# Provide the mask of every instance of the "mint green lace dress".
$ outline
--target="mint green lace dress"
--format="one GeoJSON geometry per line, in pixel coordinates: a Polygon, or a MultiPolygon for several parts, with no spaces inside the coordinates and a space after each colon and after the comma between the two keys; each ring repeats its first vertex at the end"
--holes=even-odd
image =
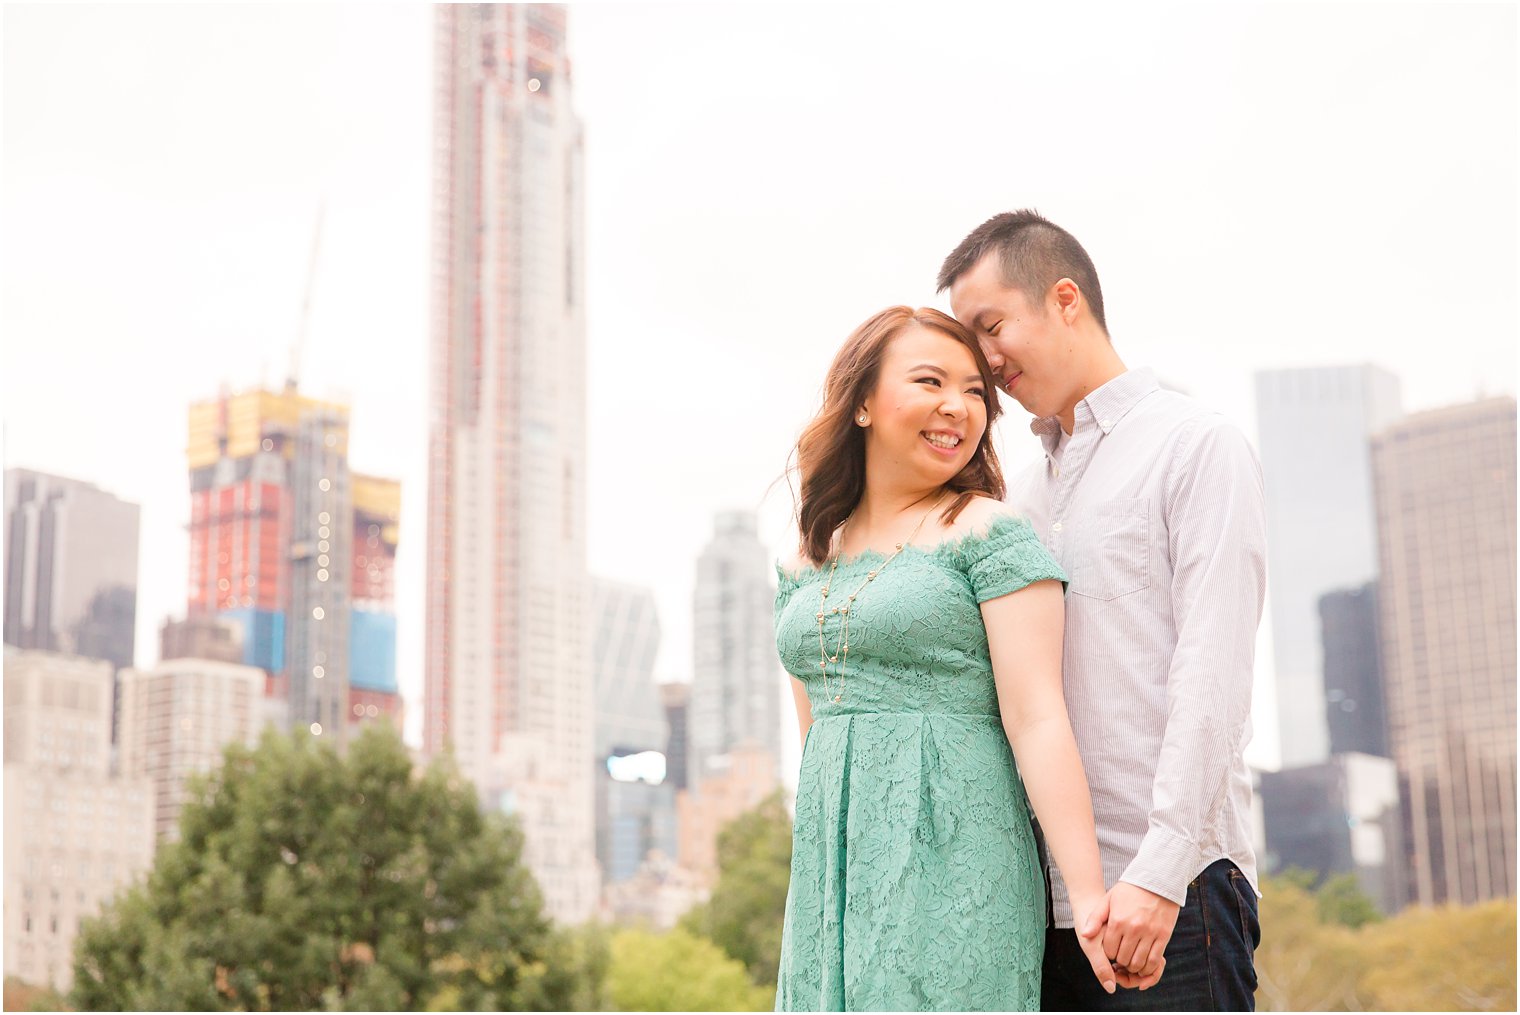
{"type": "MultiPolygon", "coordinates": [[[[909,546],[863,591],[853,605],[846,687],[838,704],[824,694],[816,619],[828,568],[780,571],[775,613],[778,651],[786,669],[806,683],[813,717],[800,764],[790,885],[786,905],[776,1005],[778,1011],[950,1010],[1037,1010],[1045,929],[1044,887],[1026,797],[1001,722],[980,604],[1043,579],[1066,578],[1024,520],[1003,515],[982,532],[926,549],[909,546]]],[[[885,558],[870,552],[839,563],[828,608],[839,605],[885,558]]],[[[825,639],[831,653],[838,637],[837,616],[826,613],[825,639]]],[[[838,693],[837,664],[829,663],[831,693],[838,693]]]]}

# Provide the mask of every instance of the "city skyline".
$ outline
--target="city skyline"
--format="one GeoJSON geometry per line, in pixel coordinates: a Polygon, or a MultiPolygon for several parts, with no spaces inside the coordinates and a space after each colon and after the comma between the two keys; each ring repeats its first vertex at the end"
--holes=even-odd
{"type": "MultiPolygon", "coordinates": [[[[835,348],[852,326],[887,302],[936,302],[930,279],[945,250],[991,212],[1031,203],[1074,231],[1091,249],[1103,279],[1117,346],[1130,365],[1147,364],[1254,433],[1251,373],[1269,367],[1374,361],[1399,373],[1411,412],[1514,389],[1514,14],[1511,9],[1353,8],[1121,12],[1086,28],[1111,68],[1062,86],[1094,122],[1061,150],[1010,123],[1000,96],[1011,90],[1034,108],[1059,98],[1039,78],[1063,57],[1037,48],[1000,67],[997,38],[1049,38],[1049,14],[1025,8],[978,16],[953,7],[927,26],[908,9],[810,11],[808,33],[764,9],[570,9],[578,105],[588,128],[589,556],[593,572],[655,585],[663,625],[660,676],[689,677],[693,567],[710,519],[724,508],[761,509],[762,539],[779,552],[790,504],[778,477],[835,348]],[[946,144],[901,152],[916,123],[932,124],[946,144]]],[[[337,9],[9,9],[5,13],[7,264],[6,463],[79,478],[144,507],[137,662],[150,663],[158,624],[184,602],[189,512],[180,446],[185,406],[225,381],[245,390],[272,379],[294,332],[314,217],[324,191],[333,194],[315,290],[307,371],[314,392],[352,395],[355,468],[400,477],[404,496],[397,583],[402,694],[420,707],[425,525],[430,13],[424,8],[383,9],[358,20],[337,9]],[[147,361],[159,372],[155,399],[115,388],[147,361]],[[225,50],[194,45],[207,31],[246,41],[225,50]],[[287,71],[269,80],[270,52],[287,71]]],[[[1033,455],[1015,405],[1000,437],[1010,472],[1033,455]]]]}

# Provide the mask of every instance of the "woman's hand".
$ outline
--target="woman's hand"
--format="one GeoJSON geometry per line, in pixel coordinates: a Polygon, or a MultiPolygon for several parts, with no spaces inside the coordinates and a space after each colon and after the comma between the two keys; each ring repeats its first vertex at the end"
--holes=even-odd
{"type": "Polygon", "coordinates": [[[1091,965],[1094,973],[1106,992],[1113,994],[1117,985],[1132,986],[1128,983],[1119,984],[1122,973],[1115,968],[1104,952],[1100,935],[1090,935],[1083,932],[1090,915],[1097,909],[1097,903],[1102,901],[1101,897],[1097,900],[1084,904],[1075,899],[1072,900],[1073,913],[1076,918],[1077,936],[1078,943],[1091,965]]]}
{"type": "MultiPolygon", "coordinates": [[[[1115,945],[1121,937],[1116,926],[1112,921],[1112,901],[1117,890],[1126,889],[1132,892],[1144,892],[1121,881],[1114,890],[1099,898],[1086,917],[1077,921],[1078,939],[1085,953],[1095,947],[1112,965],[1119,985],[1127,988],[1148,989],[1160,980],[1165,968],[1164,949],[1172,931],[1169,923],[1164,936],[1143,949],[1132,944],[1127,955],[1115,945]],[[1109,951],[1116,953],[1110,958],[1109,951]]],[[[1177,907],[1166,900],[1159,900],[1171,908],[1170,922],[1175,923],[1177,907]]],[[[1074,903],[1074,913],[1081,912],[1074,903]]]]}

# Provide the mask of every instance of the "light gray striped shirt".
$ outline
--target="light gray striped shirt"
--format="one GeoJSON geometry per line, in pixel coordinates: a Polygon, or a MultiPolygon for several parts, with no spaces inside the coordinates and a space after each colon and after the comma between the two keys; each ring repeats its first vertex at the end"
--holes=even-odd
{"type": "MultiPolygon", "coordinates": [[[[1250,828],[1251,787],[1242,751],[1249,739],[1254,645],[1265,593],[1265,510],[1260,464],[1239,429],[1184,395],[1161,389],[1150,370],[1131,370],[1097,389],[1076,406],[1073,432],[1063,440],[1056,417],[1037,419],[1030,427],[1044,442],[1047,457],[1010,482],[1008,502],[1027,517],[1068,577],[1063,675],[1068,711],[1091,791],[1106,885],[1122,880],[1183,904],[1188,883],[1213,861],[1228,857],[1256,884],[1256,867],[1250,828]]],[[[1072,912],[1058,871],[1049,870],[1057,926],[1072,926],[1072,912]]]]}

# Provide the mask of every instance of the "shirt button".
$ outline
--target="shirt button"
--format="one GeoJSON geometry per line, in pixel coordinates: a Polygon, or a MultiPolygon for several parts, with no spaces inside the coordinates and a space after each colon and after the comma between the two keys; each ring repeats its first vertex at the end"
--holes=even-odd
{"type": "Polygon", "coordinates": [[[1109,429],[1112,425],[1111,420],[1105,419],[1100,422],[1100,426],[1105,429],[1109,429]]]}
{"type": "Polygon", "coordinates": [[[1061,522],[1057,520],[1052,526],[1052,532],[1061,532],[1063,527],[1061,522]]]}
{"type": "Polygon", "coordinates": [[[1060,473],[1059,467],[1056,463],[1052,462],[1050,466],[1051,474],[1054,477],[1058,477],[1060,473]]]}

